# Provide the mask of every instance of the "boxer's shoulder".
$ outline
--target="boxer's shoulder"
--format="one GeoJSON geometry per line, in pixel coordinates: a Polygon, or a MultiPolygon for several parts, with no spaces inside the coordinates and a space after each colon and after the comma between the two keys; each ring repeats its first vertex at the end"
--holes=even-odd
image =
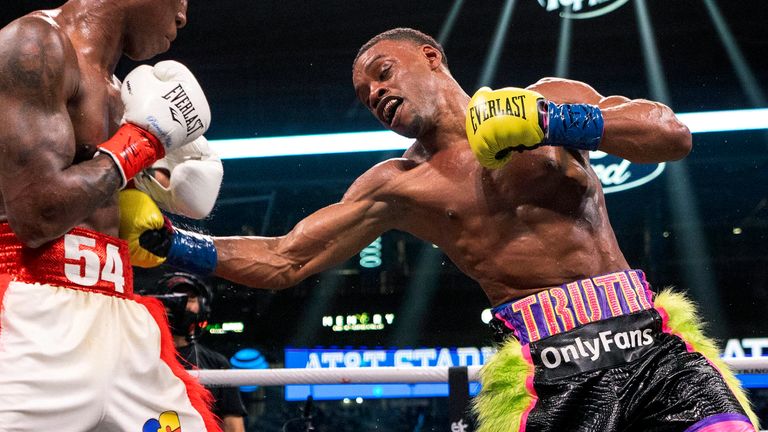
{"type": "Polygon", "coordinates": [[[0,47],[4,52],[19,52],[31,59],[42,57],[63,56],[69,54],[68,50],[73,48],[69,38],[63,31],[60,26],[45,15],[37,14],[30,14],[16,19],[0,30],[0,39],[3,43],[0,47]]]}
{"type": "Polygon", "coordinates": [[[390,200],[405,196],[406,190],[402,187],[406,179],[409,172],[419,164],[409,159],[401,158],[393,158],[381,162],[373,166],[355,180],[348,190],[344,197],[344,201],[353,200],[371,199],[374,200],[390,200]]]}
{"type": "Polygon", "coordinates": [[[79,76],[79,67],[75,49],[70,39],[51,18],[41,14],[30,14],[14,21],[0,30],[0,62],[3,72],[0,76],[0,89],[8,91],[12,89],[18,92],[47,92],[49,95],[51,90],[59,89],[64,93],[72,93],[79,76]]]}

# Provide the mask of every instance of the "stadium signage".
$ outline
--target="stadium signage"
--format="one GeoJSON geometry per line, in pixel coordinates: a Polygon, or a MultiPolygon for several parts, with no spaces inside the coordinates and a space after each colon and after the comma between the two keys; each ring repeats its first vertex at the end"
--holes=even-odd
{"type": "Polygon", "coordinates": [[[359,331],[382,330],[392,325],[395,319],[395,314],[391,313],[379,314],[381,313],[370,314],[366,312],[354,314],[331,316],[324,316],[322,319],[322,326],[326,328],[330,328],[335,332],[359,331]]]}
{"type": "Polygon", "coordinates": [[[722,357],[727,358],[759,357],[768,356],[768,338],[743,338],[741,339],[733,338],[728,340],[722,353],[722,357]]]}
{"type": "Polygon", "coordinates": [[[460,347],[458,348],[433,348],[399,349],[394,350],[378,349],[371,350],[363,349],[310,349],[306,350],[286,349],[286,367],[302,367],[308,369],[337,368],[416,367],[443,367],[483,365],[496,351],[491,347],[460,347]]]}
{"type": "Polygon", "coordinates": [[[553,11],[560,10],[560,16],[566,18],[581,19],[592,18],[607,14],[617,9],[629,1],[627,0],[538,0],[539,4],[549,12],[553,11]]]}
{"type": "Polygon", "coordinates": [[[649,182],[659,176],[665,170],[665,163],[653,164],[634,164],[624,159],[606,153],[601,151],[592,151],[590,154],[590,162],[592,167],[602,184],[604,193],[609,193],[627,190],[640,186],[649,182]]]}

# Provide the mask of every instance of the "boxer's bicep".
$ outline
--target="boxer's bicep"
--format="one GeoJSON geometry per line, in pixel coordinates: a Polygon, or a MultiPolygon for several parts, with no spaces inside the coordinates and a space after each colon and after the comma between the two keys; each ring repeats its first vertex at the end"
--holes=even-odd
{"type": "Polygon", "coordinates": [[[62,36],[49,25],[37,19],[28,19],[22,23],[5,28],[0,34],[0,116],[4,124],[0,131],[0,190],[5,207],[5,214],[15,233],[26,244],[34,247],[62,234],[80,222],[114,194],[118,180],[115,168],[109,158],[101,157],[85,164],[73,164],[76,151],[75,133],[67,103],[77,92],[78,72],[71,46],[65,46],[62,36]]]}
{"type": "Polygon", "coordinates": [[[4,34],[0,38],[0,96],[0,117],[5,125],[0,130],[0,150],[4,156],[0,160],[0,187],[8,210],[12,211],[13,204],[21,197],[28,197],[38,191],[42,192],[56,184],[57,176],[63,169],[72,163],[75,151],[75,141],[73,127],[67,110],[63,61],[60,50],[52,49],[50,38],[28,29],[21,29],[17,31],[29,37],[25,39],[11,38],[4,34]]]}
{"type": "Polygon", "coordinates": [[[681,159],[691,151],[691,136],[688,129],[668,106],[658,102],[642,99],[631,99],[619,95],[603,96],[587,84],[582,82],[557,78],[545,78],[527,88],[541,93],[544,97],[557,103],[585,103],[600,106],[604,121],[604,131],[598,150],[638,163],[655,163],[681,159]]]}
{"type": "Polygon", "coordinates": [[[358,253],[384,232],[392,228],[398,219],[397,215],[396,194],[392,191],[394,180],[400,172],[399,161],[391,160],[382,163],[370,169],[356,180],[347,191],[340,202],[319,210],[303,220],[281,241],[282,252],[299,263],[295,273],[297,279],[301,280],[311,275],[341,263],[358,253]]]}
{"type": "Polygon", "coordinates": [[[556,103],[583,103],[596,105],[603,109],[615,107],[631,101],[629,98],[617,95],[607,96],[602,95],[589,85],[583,82],[572,80],[557,78],[544,78],[527,88],[536,91],[540,93],[548,99],[556,103]]]}
{"type": "Polygon", "coordinates": [[[604,97],[588,84],[578,81],[559,78],[542,78],[541,80],[527,87],[527,89],[535,91],[541,94],[546,98],[558,104],[569,103],[581,103],[598,105],[604,97]]]}
{"type": "Polygon", "coordinates": [[[296,276],[301,279],[339,264],[354,256],[371,243],[384,232],[391,228],[391,218],[386,217],[388,204],[371,200],[343,202],[321,209],[299,223],[286,238],[284,250],[287,254],[297,259],[301,264],[296,276]]]}

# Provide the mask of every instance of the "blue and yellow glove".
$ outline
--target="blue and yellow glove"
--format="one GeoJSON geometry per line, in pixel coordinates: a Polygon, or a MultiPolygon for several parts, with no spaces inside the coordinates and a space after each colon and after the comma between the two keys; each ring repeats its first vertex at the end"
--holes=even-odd
{"type": "Polygon", "coordinates": [[[120,192],[119,196],[120,212],[120,221],[119,236],[128,243],[132,266],[151,268],[164,263],[199,274],[208,274],[214,271],[217,261],[217,252],[211,237],[175,228],[169,219],[163,215],[155,202],[145,193],[135,189],[128,189],[120,192]]]}
{"type": "Polygon", "coordinates": [[[481,165],[488,168],[499,168],[505,165],[512,156],[513,152],[533,149],[542,145],[552,145],[584,150],[596,150],[603,135],[603,116],[598,106],[584,104],[563,104],[559,105],[547,100],[540,94],[530,90],[509,87],[497,90],[484,87],[478,90],[470,101],[466,116],[466,132],[471,148],[481,165]]]}

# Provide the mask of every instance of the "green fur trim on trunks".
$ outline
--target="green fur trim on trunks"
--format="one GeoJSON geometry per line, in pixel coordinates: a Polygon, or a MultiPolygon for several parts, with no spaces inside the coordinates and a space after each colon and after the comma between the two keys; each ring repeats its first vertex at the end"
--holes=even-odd
{"type": "Polygon", "coordinates": [[[722,374],[728,386],[734,394],[756,429],[759,430],[759,421],[752,409],[751,405],[738,380],[728,366],[721,360],[716,342],[703,334],[704,323],[699,319],[694,303],[683,294],[665,289],[654,298],[654,303],[656,307],[665,311],[668,317],[667,325],[669,330],[680,337],[690,345],[693,349],[701,354],[711,362],[722,374]]]}
{"type": "Polygon", "coordinates": [[[526,379],[534,373],[534,367],[523,357],[520,343],[514,337],[509,337],[500,347],[498,351],[483,367],[480,372],[480,380],[482,387],[480,394],[473,399],[473,410],[478,420],[478,432],[518,431],[522,415],[535,399],[526,387],[526,379]]]}

